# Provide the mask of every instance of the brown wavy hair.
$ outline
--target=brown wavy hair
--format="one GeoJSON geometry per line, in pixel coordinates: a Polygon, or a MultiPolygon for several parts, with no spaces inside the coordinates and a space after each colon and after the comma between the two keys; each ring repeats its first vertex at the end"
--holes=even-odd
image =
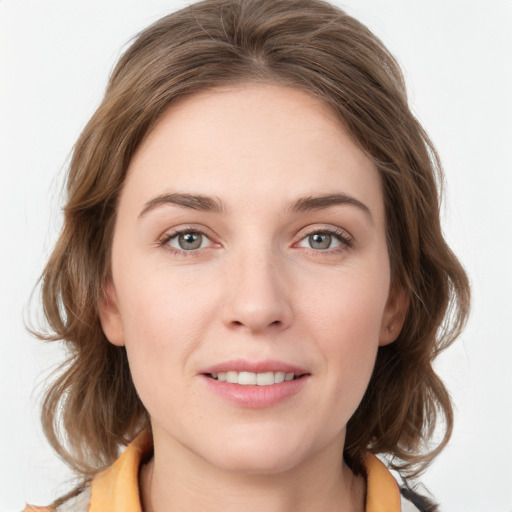
{"type": "Polygon", "coordinates": [[[212,87],[247,82],[275,83],[298,88],[322,100],[339,119],[354,141],[376,165],[382,182],[387,220],[387,234],[393,283],[405,289],[410,303],[403,328],[396,342],[379,348],[374,373],[362,402],[348,424],[344,456],[355,472],[362,472],[365,452],[387,454],[392,464],[407,477],[421,472],[446,444],[452,431],[453,413],[449,394],[431,366],[435,357],[457,337],[466,319],[469,305],[469,286],[465,272],[443,238],[439,214],[442,173],[439,158],[429,138],[410,111],[402,74],[394,58],[367,28],[341,10],[321,0],[206,0],[164,17],[138,35],[114,68],[103,100],[76,143],[69,169],[63,230],[41,278],[42,302],[50,330],[38,335],[45,340],[64,340],[70,356],[46,393],[42,409],[42,421],[46,435],[56,452],[86,481],[116,458],[120,449],[140,431],[149,428],[149,417],[138,397],[130,375],[125,349],[109,344],[101,328],[97,310],[110,277],[110,253],[117,203],[129,163],[138,147],[174,100],[212,87]],[[431,444],[435,428],[441,435],[436,444],[431,444]]]}

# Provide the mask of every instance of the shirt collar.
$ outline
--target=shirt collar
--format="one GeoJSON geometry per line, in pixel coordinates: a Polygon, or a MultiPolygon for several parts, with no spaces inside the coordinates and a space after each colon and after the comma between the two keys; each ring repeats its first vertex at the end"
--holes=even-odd
{"type": "MultiPolygon", "coordinates": [[[[107,510],[121,510],[125,512],[142,512],[140,501],[138,482],[140,466],[144,457],[152,449],[152,439],[150,433],[141,433],[126,449],[113,465],[100,473],[94,478],[91,484],[91,500],[89,506],[89,512],[103,512],[107,510]]],[[[374,455],[368,454],[365,462],[367,474],[367,493],[366,512],[400,512],[400,493],[397,483],[385,465],[374,455]]]]}
{"type": "Polygon", "coordinates": [[[139,495],[139,487],[138,482],[140,465],[144,456],[152,447],[152,437],[149,432],[142,432],[130,443],[122,454],[110,467],[96,475],[91,483],[91,496],[88,512],[101,512],[118,510],[125,512],[142,512],[139,495]]]}

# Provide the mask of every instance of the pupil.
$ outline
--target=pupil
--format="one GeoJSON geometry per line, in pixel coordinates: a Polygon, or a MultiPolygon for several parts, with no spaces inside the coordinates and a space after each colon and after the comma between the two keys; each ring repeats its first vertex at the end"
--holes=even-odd
{"type": "Polygon", "coordinates": [[[196,249],[201,246],[202,239],[202,235],[197,233],[186,233],[179,236],[179,244],[182,249],[189,250],[196,249]]]}
{"type": "Polygon", "coordinates": [[[331,235],[325,234],[321,234],[317,233],[309,236],[311,237],[309,237],[311,247],[317,249],[328,249],[331,243],[331,235]]]}

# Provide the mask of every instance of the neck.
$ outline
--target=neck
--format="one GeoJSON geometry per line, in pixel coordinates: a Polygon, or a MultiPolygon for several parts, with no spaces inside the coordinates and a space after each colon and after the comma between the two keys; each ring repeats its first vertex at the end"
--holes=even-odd
{"type": "Polygon", "coordinates": [[[210,512],[229,512],[243,510],[247,512],[306,512],[313,510],[321,510],[325,512],[364,512],[365,486],[363,477],[356,477],[341,459],[342,447],[330,445],[310,459],[284,471],[265,474],[251,474],[228,471],[216,467],[180,445],[176,446],[170,443],[155,444],[155,457],[142,467],[140,476],[141,498],[144,512],[160,512],[178,510],[206,510],[210,512]]]}

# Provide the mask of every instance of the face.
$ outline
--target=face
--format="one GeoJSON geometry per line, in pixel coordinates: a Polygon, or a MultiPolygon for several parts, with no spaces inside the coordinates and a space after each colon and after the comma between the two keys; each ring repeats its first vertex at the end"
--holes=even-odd
{"type": "Polygon", "coordinates": [[[160,442],[186,457],[198,457],[204,462],[229,471],[270,473],[288,470],[329,452],[341,458],[346,424],[360,402],[368,384],[379,345],[393,341],[401,327],[405,307],[399,293],[391,292],[383,199],[379,175],[370,160],[358,148],[319,100],[297,89],[271,85],[241,85],[210,90],[181,100],[170,108],[134,156],[120,198],[112,249],[112,278],[100,313],[105,334],[113,344],[125,345],[135,386],[150,416],[155,438],[155,452],[160,442]]]}

